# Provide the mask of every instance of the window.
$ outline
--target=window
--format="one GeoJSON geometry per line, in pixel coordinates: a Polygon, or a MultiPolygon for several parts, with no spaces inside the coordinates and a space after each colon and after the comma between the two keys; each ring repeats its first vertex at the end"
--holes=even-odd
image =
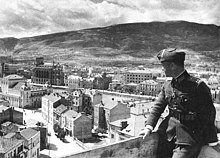
{"type": "Polygon", "coordinates": [[[111,138],[114,138],[114,134],[111,134],[111,138]]]}

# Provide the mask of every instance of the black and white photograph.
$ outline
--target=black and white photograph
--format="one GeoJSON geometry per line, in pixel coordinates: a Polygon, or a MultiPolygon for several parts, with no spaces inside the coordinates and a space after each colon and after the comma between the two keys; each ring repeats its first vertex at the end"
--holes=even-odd
{"type": "Polygon", "coordinates": [[[220,158],[220,0],[215,0],[0,0],[0,158],[220,158]]]}

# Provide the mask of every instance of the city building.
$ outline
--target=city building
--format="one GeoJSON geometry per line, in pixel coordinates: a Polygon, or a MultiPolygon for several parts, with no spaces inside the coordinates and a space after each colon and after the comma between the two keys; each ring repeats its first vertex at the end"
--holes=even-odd
{"type": "Polygon", "coordinates": [[[82,77],[74,75],[70,75],[66,77],[65,77],[64,81],[65,85],[66,86],[73,89],[76,88],[80,88],[80,83],[82,79],[82,77]]]}
{"type": "Polygon", "coordinates": [[[42,99],[42,116],[49,124],[53,125],[54,117],[53,119],[54,113],[53,115],[54,111],[54,108],[58,107],[61,103],[60,104],[61,97],[58,95],[54,93],[51,93],[51,94],[43,96],[42,99]]]}
{"type": "Polygon", "coordinates": [[[5,105],[0,105],[0,124],[1,124],[8,121],[19,124],[23,124],[23,112],[21,112],[17,110],[12,107],[4,106],[5,105]]]}
{"type": "MultiPolygon", "coordinates": [[[[102,124],[106,124],[108,131],[109,129],[109,123],[117,120],[129,118],[130,116],[130,108],[128,108],[127,104],[119,100],[115,100],[114,98],[109,97],[105,97],[100,104],[102,104],[104,108],[105,117],[104,120],[105,122],[102,124]]],[[[98,120],[100,116],[99,117],[100,113],[96,113],[96,116],[93,117],[97,119],[94,122],[98,120]]]]}
{"type": "Polygon", "coordinates": [[[27,152],[27,156],[25,157],[30,158],[38,158],[40,154],[40,131],[35,130],[31,128],[27,128],[20,131],[20,135],[23,137],[24,141],[24,147],[28,150],[27,152]]]}
{"type": "MultiPolygon", "coordinates": [[[[154,104],[154,102],[147,100],[141,100],[137,101],[133,100],[135,101],[129,101],[125,102],[130,109],[130,117],[126,119],[123,119],[115,121],[110,123],[110,131],[111,141],[113,142],[122,140],[138,136],[140,131],[143,130],[147,122],[147,119],[150,113],[150,111],[152,107],[154,104]]],[[[167,116],[168,112],[168,109],[166,109],[164,113],[161,116],[155,129],[157,129],[159,125],[165,116],[167,116]]]]}
{"type": "Polygon", "coordinates": [[[54,85],[63,86],[64,84],[64,77],[63,66],[62,66],[58,63],[52,62],[54,63],[44,63],[42,56],[41,58],[36,58],[36,68],[35,66],[32,70],[32,75],[31,80],[33,83],[44,84],[48,82],[49,84],[54,85]]]}
{"type": "Polygon", "coordinates": [[[155,78],[158,77],[163,77],[165,76],[163,71],[156,69],[146,69],[142,70],[130,70],[125,72],[125,83],[136,83],[138,84],[146,80],[150,80],[155,78]]]}
{"type": "Polygon", "coordinates": [[[24,140],[23,140],[16,138],[10,138],[0,137],[0,157],[3,158],[14,158],[12,157],[26,158],[26,156],[24,150],[24,140]]]}
{"type": "Polygon", "coordinates": [[[152,79],[153,77],[153,76],[152,72],[143,70],[129,70],[131,71],[127,71],[125,74],[125,83],[140,83],[146,80],[152,79]]]}
{"type": "Polygon", "coordinates": [[[0,68],[0,77],[2,77],[13,74],[16,74],[19,69],[23,66],[25,65],[23,64],[19,64],[5,63],[1,63],[0,68]]]}
{"type": "Polygon", "coordinates": [[[61,128],[63,128],[65,124],[65,118],[63,114],[68,110],[68,107],[62,104],[58,106],[59,107],[54,108],[54,123],[58,124],[61,128]]]}
{"type": "Polygon", "coordinates": [[[161,87],[162,85],[154,80],[146,80],[142,82],[139,84],[139,91],[140,93],[145,95],[154,96],[156,97],[159,93],[161,91],[161,87]]]}
{"type": "Polygon", "coordinates": [[[77,113],[77,112],[73,110],[69,110],[64,113],[65,121],[64,130],[66,131],[67,135],[69,135],[74,138],[80,139],[81,140],[86,139],[91,137],[92,123],[92,119],[91,119],[83,113],[77,113]]]}
{"type": "Polygon", "coordinates": [[[41,97],[45,94],[47,93],[47,89],[37,87],[29,85],[27,82],[24,78],[17,75],[10,75],[0,79],[1,80],[0,84],[1,88],[0,96],[9,102],[9,105],[12,106],[16,107],[25,108],[41,107],[41,97]]]}

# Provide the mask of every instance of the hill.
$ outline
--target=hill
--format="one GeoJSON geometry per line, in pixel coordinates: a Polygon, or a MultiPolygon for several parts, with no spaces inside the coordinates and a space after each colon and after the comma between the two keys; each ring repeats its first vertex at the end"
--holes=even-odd
{"type": "Polygon", "coordinates": [[[134,23],[114,25],[106,27],[95,28],[66,32],[30,37],[22,38],[18,39],[14,38],[4,38],[0,39],[0,55],[9,55],[18,60],[32,60],[39,56],[43,56],[47,60],[52,60],[71,63],[77,62],[90,64],[113,65],[117,64],[121,66],[125,64],[142,64],[149,61],[150,62],[155,60],[155,56],[158,51],[164,48],[171,47],[176,47],[188,50],[190,56],[189,59],[194,59],[190,57],[196,56],[195,61],[199,59],[203,61],[214,62],[218,61],[220,49],[220,27],[215,25],[207,25],[182,21],[170,21],[166,22],[134,23]]]}

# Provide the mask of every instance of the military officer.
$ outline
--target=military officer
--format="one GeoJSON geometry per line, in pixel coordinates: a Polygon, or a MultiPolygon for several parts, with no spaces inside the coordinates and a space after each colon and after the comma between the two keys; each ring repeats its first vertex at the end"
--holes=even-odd
{"type": "Polygon", "coordinates": [[[150,134],[156,125],[158,120],[165,109],[168,105],[169,114],[165,120],[161,125],[161,129],[165,129],[166,136],[165,140],[169,140],[170,143],[172,143],[171,147],[171,155],[168,155],[174,158],[196,158],[198,155],[202,146],[203,145],[208,144],[215,147],[218,146],[218,142],[216,129],[214,124],[216,112],[213,104],[211,95],[210,90],[206,84],[198,78],[193,77],[186,71],[184,67],[185,53],[182,49],[170,48],[168,49],[162,49],[157,56],[161,63],[167,77],[172,77],[172,81],[167,81],[163,86],[154,106],[148,118],[146,128],[139,133],[144,138],[150,134]]]}

